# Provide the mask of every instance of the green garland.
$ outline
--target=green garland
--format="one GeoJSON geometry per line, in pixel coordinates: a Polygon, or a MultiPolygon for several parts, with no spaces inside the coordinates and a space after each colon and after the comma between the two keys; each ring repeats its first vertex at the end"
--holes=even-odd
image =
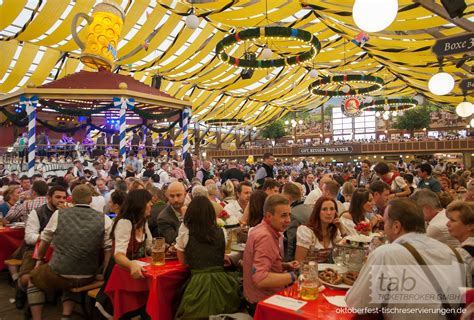
{"type": "Polygon", "coordinates": [[[22,112],[18,114],[16,113],[14,114],[7,111],[6,108],[2,108],[0,111],[5,115],[8,120],[12,122],[15,126],[22,127],[27,127],[28,125],[28,120],[26,116],[26,112],[22,112]]]}
{"type": "Polygon", "coordinates": [[[384,80],[380,77],[365,75],[349,74],[351,75],[338,75],[334,76],[324,77],[311,83],[308,88],[310,92],[314,95],[326,97],[332,97],[345,96],[358,95],[370,93],[380,89],[384,86],[384,80]],[[345,84],[348,82],[361,83],[365,83],[370,86],[363,88],[352,88],[346,93],[340,90],[324,90],[320,89],[325,85],[330,84],[345,84]]]}
{"type": "Polygon", "coordinates": [[[383,99],[377,99],[370,103],[363,103],[360,107],[361,110],[366,111],[382,111],[380,112],[387,111],[383,108],[386,106],[392,107],[388,111],[399,110],[407,110],[415,107],[418,105],[418,101],[414,99],[410,98],[385,98],[383,99]]]}
{"type": "Polygon", "coordinates": [[[284,27],[262,27],[258,28],[253,28],[244,30],[231,35],[227,36],[218,43],[215,50],[218,57],[224,62],[235,67],[250,69],[283,67],[298,64],[313,59],[319,52],[321,48],[321,45],[318,38],[311,33],[307,31],[299,29],[284,27]],[[302,41],[311,46],[311,49],[300,54],[284,58],[268,60],[253,60],[241,59],[230,56],[225,52],[227,48],[245,40],[254,40],[261,37],[262,38],[286,38],[289,40],[295,40],[302,41]]]}

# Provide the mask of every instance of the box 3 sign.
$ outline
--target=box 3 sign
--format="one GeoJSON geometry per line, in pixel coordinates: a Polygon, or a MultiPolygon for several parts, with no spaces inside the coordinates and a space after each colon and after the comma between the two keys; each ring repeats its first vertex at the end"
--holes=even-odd
{"type": "Polygon", "coordinates": [[[466,53],[474,51],[474,33],[468,33],[463,35],[447,38],[437,40],[435,44],[432,48],[432,51],[438,56],[443,56],[466,53]]]}
{"type": "Polygon", "coordinates": [[[469,91],[474,90],[474,78],[469,78],[461,81],[460,85],[459,85],[462,91],[469,91]]]}

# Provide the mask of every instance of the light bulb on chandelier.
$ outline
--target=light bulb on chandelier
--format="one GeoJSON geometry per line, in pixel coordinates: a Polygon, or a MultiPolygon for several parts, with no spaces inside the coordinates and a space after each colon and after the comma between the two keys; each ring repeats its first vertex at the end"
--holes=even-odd
{"type": "Polygon", "coordinates": [[[378,118],[382,117],[381,116],[381,112],[380,111],[376,111],[375,116],[378,118]]]}

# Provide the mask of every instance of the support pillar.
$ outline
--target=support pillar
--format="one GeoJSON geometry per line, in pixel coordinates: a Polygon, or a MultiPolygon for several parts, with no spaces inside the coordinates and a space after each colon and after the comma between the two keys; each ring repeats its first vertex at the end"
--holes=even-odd
{"type": "Polygon", "coordinates": [[[27,166],[28,176],[31,177],[33,176],[35,171],[36,133],[36,107],[39,101],[37,96],[32,96],[30,99],[25,96],[20,96],[20,105],[22,109],[26,110],[28,118],[28,164],[27,166]]]}

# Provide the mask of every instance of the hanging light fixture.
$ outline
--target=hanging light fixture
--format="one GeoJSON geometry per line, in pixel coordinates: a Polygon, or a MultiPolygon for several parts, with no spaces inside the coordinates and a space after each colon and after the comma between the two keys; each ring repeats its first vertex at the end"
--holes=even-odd
{"type": "Polygon", "coordinates": [[[375,116],[378,118],[382,117],[381,116],[381,112],[380,111],[376,111],[375,116]]]}
{"type": "Polygon", "coordinates": [[[471,116],[474,112],[474,105],[466,100],[466,98],[464,98],[464,101],[458,104],[455,110],[456,114],[461,117],[466,118],[471,116]]]}
{"type": "Polygon", "coordinates": [[[272,57],[272,53],[273,53],[271,49],[266,45],[262,52],[262,58],[265,60],[267,60],[271,58],[272,57]]]}
{"type": "Polygon", "coordinates": [[[445,95],[452,91],[454,87],[455,83],[454,78],[449,73],[443,72],[442,63],[443,65],[443,59],[442,56],[439,60],[439,68],[438,73],[432,76],[429,81],[428,86],[430,92],[436,95],[445,95]]]}
{"type": "Polygon", "coordinates": [[[318,74],[318,70],[313,68],[310,70],[309,74],[310,78],[317,78],[318,74]]]}
{"type": "Polygon", "coordinates": [[[190,13],[186,18],[185,23],[188,28],[192,30],[197,29],[199,25],[199,19],[194,13],[194,9],[192,8],[190,13]]]}
{"type": "Polygon", "coordinates": [[[350,86],[348,84],[344,84],[341,88],[341,91],[346,94],[351,90],[350,86]]]}
{"type": "Polygon", "coordinates": [[[353,7],[353,18],[356,25],[362,30],[368,32],[378,32],[387,28],[396,18],[398,11],[398,0],[356,0],[353,7]]]}

